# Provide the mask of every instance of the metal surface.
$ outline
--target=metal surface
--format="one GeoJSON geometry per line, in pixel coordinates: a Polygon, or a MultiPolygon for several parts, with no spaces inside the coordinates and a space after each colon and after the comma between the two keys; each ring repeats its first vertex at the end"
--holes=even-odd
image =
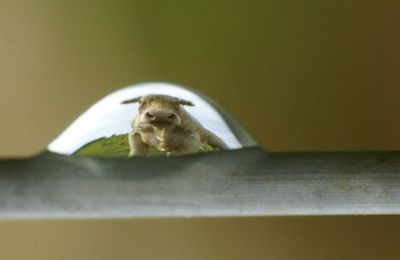
{"type": "Polygon", "coordinates": [[[377,214],[400,214],[400,152],[336,153],[303,153],[267,154],[258,147],[230,151],[171,158],[162,157],[125,159],[83,158],[46,153],[31,159],[0,160],[0,218],[72,218],[163,217],[242,216],[308,215],[377,214]]]}

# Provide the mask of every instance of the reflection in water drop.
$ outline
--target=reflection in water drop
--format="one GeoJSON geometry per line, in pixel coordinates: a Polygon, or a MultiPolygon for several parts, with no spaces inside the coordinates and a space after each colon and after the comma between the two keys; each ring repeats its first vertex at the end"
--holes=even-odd
{"type": "MultiPolygon", "coordinates": [[[[56,139],[48,146],[48,150],[52,152],[69,155],[108,156],[117,156],[126,157],[131,149],[128,142],[128,133],[132,132],[131,124],[135,118],[151,123],[157,134],[144,138],[145,146],[149,146],[149,154],[171,153],[170,148],[164,141],[169,139],[174,130],[164,130],[175,128],[164,126],[173,124],[178,125],[182,119],[186,124],[188,119],[185,114],[173,113],[170,102],[163,108],[157,105],[155,110],[149,112],[149,106],[141,106],[147,109],[145,113],[138,114],[139,101],[143,101],[136,98],[152,95],[167,95],[171,100],[180,101],[179,107],[184,108],[194,121],[212,133],[211,135],[221,139],[221,142],[225,144],[227,149],[238,149],[243,147],[256,145],[249,137],[243,138],[234,133],[221,113],[204,98],[193,92],[184,88],[169,84],[161,83],[146,83],[125,88],[110,94],[98,102],[85,112],[56,139]],[[165,113],[165,107],[171,108],[165,113]],[[121,105],[123,101],[130,104],[121,105]],[[239,141],[240,140],[247,140],[247,142],[239,141]]],[[[211,145],[202,145],[201,150],[211,151],[216,150],[212,142],[211,145]]],[[[149,124],[140,132],[146,135],[150,128],[149,124]]],[[[241,133],[247,135],[243,130],[239,129],[241,133]]],[[[196,136],[191,136],[191,139],[196,139],[196,136]]],[[[140,125],[136,124],[134,130],[140,125]]],[[[181,110],[173,110],[177,113],[181,110]]],[[[186,154],[179,152],[175,154],[186,154]]]]}

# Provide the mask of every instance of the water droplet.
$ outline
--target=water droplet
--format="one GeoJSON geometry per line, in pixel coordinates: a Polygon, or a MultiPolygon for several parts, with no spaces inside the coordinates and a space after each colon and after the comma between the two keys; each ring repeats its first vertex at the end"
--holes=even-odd
{"type": "Polygon", "coordinates": [[[58,137],[48,146],[48,150],[52,152],[66,155],[91,156],[127,157],[130,151],[128,136],[132,131],[131,123],[138,114],[139,103],[137,98],[152,95],[159,95],[168,96],[169,100],[176,100],[179,107],[188,113],[193,119],[195,127],[192,134],[188,134],[187,128],[183,129],[187,124],[187,118],[178,111],[176,115],[172,115],[173,111],[162,111],[163,107],[157,106],[156,116],[150,113],[146,122],[146,127],[136,129],[140,136],[146,150],[146,155],[171,154],[184,154],[196,151],[215,151],[219,150],[213,142],[207,142],[210,138],[204,138],[204,134],[199,134],[197,128],[198,124],[211,132],[211,136],[217,136],[226,145],[226,149],[238,149],[257,145],[247,132],[231,117],[207,97],[185,88],[175,85],[164,83],[144,83],[121,89],[105,97],[92,106],[77,119],[58,137]],[[190,146],[199,146],[194,148],[186,149],[190,146]],[[127,100],[126,104],[120,104],[127,100]]]}

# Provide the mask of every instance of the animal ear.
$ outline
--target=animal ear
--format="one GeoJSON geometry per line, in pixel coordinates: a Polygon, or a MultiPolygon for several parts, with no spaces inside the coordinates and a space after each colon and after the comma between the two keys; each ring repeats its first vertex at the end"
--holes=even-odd
{"type": "Polygon", "coordinates": [[[176,102],[176,104],[180,105],[189,106],[194,106],[194,104],[192,102],[181,99],[177,99],[176,102]]]}
{"type": "Polygon", "coordinates": [[[126,100],[121,102],[121,104],[125,104],[136,103],[141,101],[141,97],[137,97],[135,98],[126,100]]]}

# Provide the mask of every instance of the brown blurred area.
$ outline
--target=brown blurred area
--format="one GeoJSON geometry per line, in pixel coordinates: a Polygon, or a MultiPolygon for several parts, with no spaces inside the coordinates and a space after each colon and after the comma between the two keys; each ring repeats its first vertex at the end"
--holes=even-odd
{"type": "MultiPolygon", "coordinates": [[[[81,113],[96,101],[113,91],[131,84],[149,81],[165,81],[185,85],[208,95],[224,107],[269,151],[333,150],[398,150],[400,146],[400,120],[396,117],[400,107],[400,35],[398,31],[400,1],[250,1],[74,1],[22,1],[0,0],[0,156],[30,156],[40,152],[81,113]]],[[[398,217],[350,217],[304,218],[286,218],[175,220],[75,221],[0,222],[0,259],[394,259],[399,250],[395,243],[400,226],[398,217]]]]}
{"type": "Polygon", "coordinates": [[[306,218],[290,217],[290,218],[186,219],[117,220],[109,221],[49,221],[29,222],[21,221],[1,223],[0,242],[0,259],[82,260],[93,259],[98,260],[141,259],[139,260],[170,259],[200,260],[207,259],[239,260],[268,259],[300,260],[375,259],[396,260],[400,252],[398,244],[399,230],[398,217],[314,217],[306,218]]]}

